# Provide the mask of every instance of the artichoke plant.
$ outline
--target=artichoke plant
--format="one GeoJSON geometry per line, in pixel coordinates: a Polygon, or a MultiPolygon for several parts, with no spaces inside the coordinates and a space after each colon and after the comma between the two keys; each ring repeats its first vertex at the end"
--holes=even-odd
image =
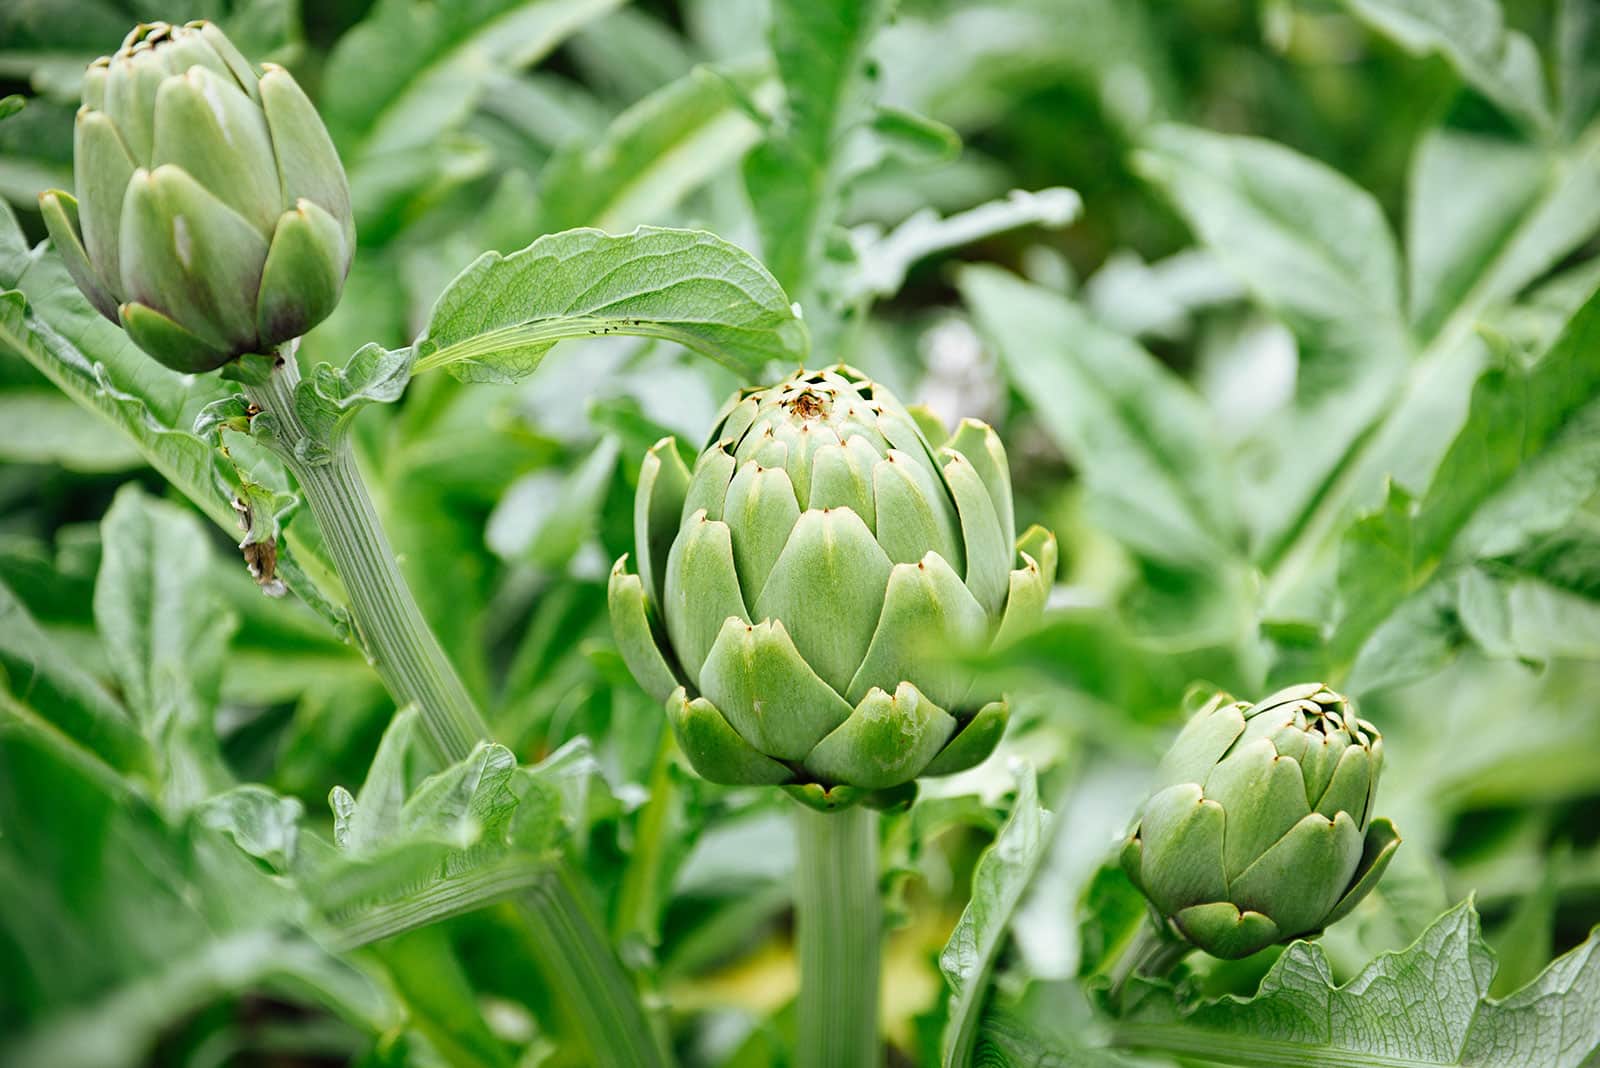
{"type": "Polygon", "coordinates": [[[643,461],[635,507],[636,574],[624,554],[611,573],[609,596],[614,628],[626,662],[642,687],[664,703],[683,752],[702,777],[723,784],[781,784],[814,808],[840,807],[911,783],[916,777],[947,774],[973,766],[991,753],[1005,727],[1009,706],[948,654],[952,647],[978,648],[1022,634],[1037,622],[1054,579],[1057,549],[1052,535],[1036,526],[1016,540],[1005,449],[990,426],[968,419],[948,441],[933,419],[914,416],[881,386],[843,365],[820,372],[799,371],[775,386],[738,393],[724,409],[691,471],[671,437],[656,443],[643,461]]]}
{"type": "Polygon", "coordinates": [[[1155,791],[1121,854],[1123,868],[1149,900],[1159,920],[1190,943],[1219,958],[1240,958],[1282,940],[1318,932],[1344,916],[1374,888],[1401,840],[1391,821],[1372,816],[1383,751],[1381,736],[1371,723],[1357,717],[1353,703],[1318,682],[1289,687],[1251,706],[1219,694],[1187,723],[1158,770],[1155,791]]]}
{"type": "Polygon", "coordinates": [[[97,60],[87,68],[75,130],[74,161],[77,198],[56,189],[40,195],[43,219],[76,284],[103,315],[122,325],[136,344],[168,367],[188,373],[215,369],[244,354],[269,352],[323,320],[337,305],[355,246],[348,182],[329,135],[310,101],[286,71],[268,63],[260,76],[214,24],[197,22],[178,27],[158,22],[136,26],[115,55],[97,60]]]}

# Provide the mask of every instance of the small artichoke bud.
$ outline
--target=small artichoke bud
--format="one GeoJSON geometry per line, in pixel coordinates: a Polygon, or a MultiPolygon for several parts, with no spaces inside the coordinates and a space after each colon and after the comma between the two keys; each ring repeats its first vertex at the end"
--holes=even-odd
{"type": "Polygon", "coordinates": [[[1219,958],[1238,959],[1280,941],[1319,932],[1348,913],[1376,885],[1401,840],[1389,820],[1372,816],[1383,751],[1381,737],[1347,699],[1317,682],[1289,687],[1251,706],[1221,694],[1200,710],[1183,729],[1158,770],[1156,787],[1121,855],[1123,868],[1148,899],[1157,915],[1188,942],[1219,958]]]}
{"type": "Polygon", "coordinates": [[[309,100],[286,71],[270,64],[259,74],[214,24],[196,22],[178,27],[158,22],[136,26],[115,55],[98,59],[87,69],[75,130],[75,197],[55,189],[40,197],[43,219],[73,279],[95,308],[122,327],[143,350],[175,371],[198,372],[217,368],[244,354],[263,353],[302,334],[329,315],[338,301],[354,249],[354,227],[347,181],[331,139],[309,100]]]}
{"type": "Polygon", "coordinates": [[[623,556],[612,572],[609,605],[619,645],[636,679],[666,707],[683,752],[701,776],[721,784],[784,784],[805,803],[828,809],[977,764],[994,749],[1009,714],[1001,695],[976,692],[974,678],[939,646],[978,648],[1027,632],[1040,618],[1056,567],[1056,541],[1040,527],[1015,538],[1010,480],[1004,449],[991,427],[969,420],[948,440],[934,421],[914,416],[881,386],[843,365],[816,373],[800,371],[774,386],[733,397],[691,470],[670,437],[653,446],[643,461],[635,509],[636,574],[623,556]]]}

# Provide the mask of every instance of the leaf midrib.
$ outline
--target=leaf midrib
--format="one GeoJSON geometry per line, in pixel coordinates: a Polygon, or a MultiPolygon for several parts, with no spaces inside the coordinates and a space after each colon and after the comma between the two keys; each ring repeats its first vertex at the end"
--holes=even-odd
{"type": "Polygon", "coordinates": [[[1311,1068],[1460,1068],[1460,1058],[1448,1061],[1402,1057],[1216,1031],[1176,1024],[1140,1023],[1119,1023],[1111,1029],[1111,1044],[1115,1046],[1203,1056],[1251,1068],[1280,1068],[1287,1064],[1311,1068]]]}

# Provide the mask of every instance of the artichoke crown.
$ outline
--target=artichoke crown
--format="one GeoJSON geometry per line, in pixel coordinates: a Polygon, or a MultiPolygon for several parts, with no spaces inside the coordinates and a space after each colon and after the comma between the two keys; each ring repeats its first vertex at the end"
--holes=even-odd
{"type": "Polygon", "coordinates": [[[333,144],[313,106],[286,70],[268,63],[260,76],[214,24],[198,22],[176,27],[160,22],[134,28],[116,54],[96,60],[87,70],[75,130],[75,197],[55,189],[40,196],[45,223],[76,284],[103,315],[122,325],[139,346],[172,369],[188,372],[210,370],[246,353],[261,353],[302,334],[330,313],[338,300],[355,245],[348,183],[333,144]]]}
{"type": "Polygon", "coordinates": [[[1184,938],[1217,957],[1238,958],[1285,939],[1316,932],[1344,916],[1376,885],[1400,841],[1392,823],[1373,817],[1373,804],[1382,761],[1382,738],[1371,724],[1357,716],[1352,702],[1317,682],[1289,687],[1251,706],[1220,694],[1188,721],[1158,770],[1156,788],[1121,855],[1124,869],[1163,919],[1184,938]]]}
{"type": "Polygon", "coordinates": [[[983,693],[947,653],[950,644],[976,648],[1029,630],[1041,614],[1056,567],[1056,542],[1040,527],[1015,539],[1009,474],[1003,447],[991,427],[969,419],[949,439],[933,420],[914,417],[887,390],[849,367],[799,372],[776,385],[735,395],[719,418],[710,442],[690,469],[670,437],[649,450],[642,467],[635,511],[636,575],[624,557],[613,570],[609,597],[619,644],[635,677],[667,707],[683,750],[701,775],[715,782],[784,784],[807,802],[830,808],[928,776],[959,771],[987,757],[1002,733],[1008,710],[1000,695],[983,693]]]}

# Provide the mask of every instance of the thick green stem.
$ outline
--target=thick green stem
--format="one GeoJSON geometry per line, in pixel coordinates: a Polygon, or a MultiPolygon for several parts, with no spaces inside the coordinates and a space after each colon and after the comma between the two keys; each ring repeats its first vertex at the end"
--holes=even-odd
{"type": "Polygon", "coordinates": [[[564,866],[550,869],[548,876],[518,901],[519,911],[526,919],[531,937],[529,947],[572,1032],[586,1039],[589,1054],[586,1064],[626,1067],[665,1065],[666,1058],[639,1002],[637,991],[620,965],[595,916],[584,905],[572,873],[564,866]]]}
{"type": "Polygon", "coordinates": [[[297,446],[314,440],[297,413],[293,398],[299,375],[292,353],[288,353],[263,384],[244,387],[248,400],[273,417],[283,454],[320,529],[328,552],[347,590],[352,615],[364,648],[383,684],[400,704],[416,703],[425,729],[441,760],[448,763],[464,758],[489,731],[454,668],[428,626],[400,570],[346,441],[332,443],[331,455],[320,463],[298,459],[297,446]]]}
{"type": "Polygon", "coordinates": [[[1158,927],[1153,920],[1148,920],[1140,928],[1138,933],[1127,945],[1109,974],[1112,983],[1110,996],[1119,1000],[1126,983],[1135,974],[1153,978],[1164,978],[1186,956],[1193,950],[1192,946],[1158,927]]]}
{"type": "Polygon", "coordinates": [[[826,814],[801,806],[795,817],[798,843],[796,901],[801,984],[798,999],[797,1062],[800,1068],[875,1068],[882,1063],[877,1024],[882,911],[877,886],[878,814],[864,805],[826,814]]]}
{"type": "MultiPolygon", "coordinates": [[[[293,398],[300,376],[290,347],[265,382],[245,386],[245,395],[256,407],[271,414],[282,453],[322,533],[327,550],[346,589],[353,619],[368,657],[397,704],[416,704],[431,742],[444,762],[458,761],[489,734],[487,725],[423,616],[397,564],[347,441],[319,442],[298,415],[293,398]],[[320,453],[305,445],[321,446],[332,453],[314,462],[301,457],[320,453]]],[[[567,867],[558,864],[517,899],[517,909],[532,935],[530,947],[576,1038],[586,1046],[587,1064],[658,1067],[667,1063],[633,987],[596,920],[582,903],[567,867]]]]}

